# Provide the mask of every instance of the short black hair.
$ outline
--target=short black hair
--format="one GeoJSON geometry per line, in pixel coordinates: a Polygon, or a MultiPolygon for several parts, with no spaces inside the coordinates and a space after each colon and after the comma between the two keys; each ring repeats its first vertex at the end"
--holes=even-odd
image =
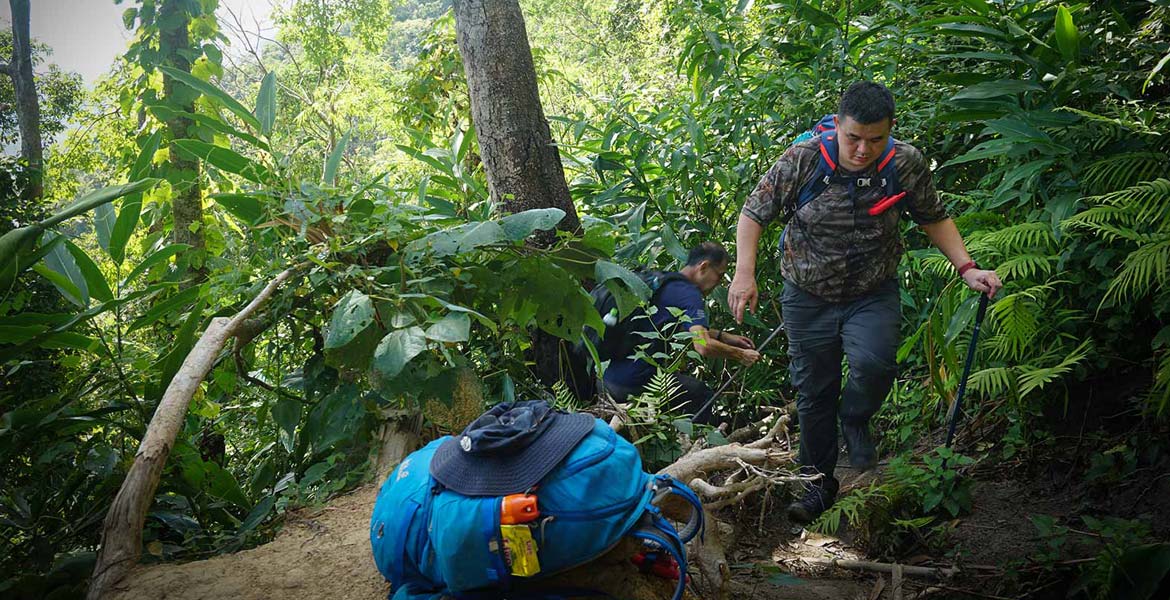
{"type": "Polygon", "coordinates": [[[696,266],[706,260],[715,265],[724,265],[728,263],[730,259],[729,253],[720,243],[707,241],[702,243],[690,250],[687,260],[686,266],[696,266]]]}
{"type": "Polygon", "coordinates": [[[867,81],[859,81],[854,83],[842,94],[837,113],[838,118],[843,121],[847,117],[851,117],[858,123],[864,125],[872,124],[887,119],[892,123],[894,119],[895,105],[893,96],[889,89],[879,83],[867,81]]]}

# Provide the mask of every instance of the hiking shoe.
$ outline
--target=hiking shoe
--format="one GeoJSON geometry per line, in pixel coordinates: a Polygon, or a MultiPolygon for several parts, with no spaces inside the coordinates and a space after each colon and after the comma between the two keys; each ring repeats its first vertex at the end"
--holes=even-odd
{"type": "Polygon", "coordinates": [[[842,432],[847,448],[851,468],[861,471],[867,471],[876,466],[877,460],[876,447],[870,434],[868,422],[854,423],[848,423],[842,422],[842,432]]]}
{"type": "Polygon", "coordinates": [[[809,485],[803,497],[789,504],[786,511],[789,521],[801,525],[806,525],[812,522],[833,504],[836,490],[830,491],[819,485],[809,485]]]}

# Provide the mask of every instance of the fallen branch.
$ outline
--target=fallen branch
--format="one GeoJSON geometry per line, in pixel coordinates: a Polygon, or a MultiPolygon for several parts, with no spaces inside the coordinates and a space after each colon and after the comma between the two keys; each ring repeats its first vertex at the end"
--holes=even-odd
{"type": "Polygon", "coordinates": [[[300,265],[279,274],[245,307],[230,319],[222,317],[214,318],[185,359],[181,367],[169,384],[149,425],[130,469],[104,520],[100,548],[87,596],[91,600],[99,599],[125,576],[141,556],[142,532],[147,511],[152,503],[166,460],[184,423],[189,403],[230,338],[236,335],[251,315],[275,293],[276,289],[293,275],[300,265]]]}
{"type": "Polygon", "coordinates": [[[890,563],[884,563],[833,558],[815,558],[806,557],[799,559],[806,563],[824,567],[835,567],[850,570],[893,574],[897,568],[905,576],[921,577],[935,579],[950,579],[959,573],[959,569],[955,567],[945,568],[924,567],[912,566],[890,563]]]}

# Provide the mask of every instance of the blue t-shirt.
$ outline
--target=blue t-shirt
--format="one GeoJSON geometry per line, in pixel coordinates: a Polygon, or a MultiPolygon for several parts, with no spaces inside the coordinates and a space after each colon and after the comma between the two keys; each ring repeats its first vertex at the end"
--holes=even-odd
{"type": "MultiPolygon", "coordinates": [[[[688,280],[683,279],[666,282],[656,295],[654,304],[658,309],[650,317],[655,327],[666,340],[644,339],[635,340],[636,347],[648,342],[652,345],[646,349],[646,355],[652,355],[657,352],[668,352],[667,342],[673,334],[687,330],[694,325],[708,326],[708,319],[703,298],[699,288],[688,280]],[[670,312],[669,307],[680,309],[691,320],[684,325],[670,312]]],[[[655,373],[655,366],[642,360],[615,357],[611,361],[603,377],[606,382],[629,388],[639,388],[648,383],[655,373]]]]}

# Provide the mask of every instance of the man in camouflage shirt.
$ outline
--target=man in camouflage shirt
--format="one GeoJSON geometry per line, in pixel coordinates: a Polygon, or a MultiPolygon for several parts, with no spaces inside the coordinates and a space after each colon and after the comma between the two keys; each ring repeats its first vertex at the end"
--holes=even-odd
{"type": "Polygon", "coordinates": [[[893,96],[882,84],[857,81],[842,95],[836,119],[837,157],[829,157],[819,137],[792,145],[763,177],[742,208],[737,228],[737,263],[728,298],[735,319],[741,322],[745,308],[756,311],[758,295],[754,269],[762,228],[778,217],[788,222],[782,238],[781,274],[785,279],[781,304],[789,345],[791,376],[798,391],[797,406],[801,431],[799,459],[803,473],[823,476],[807,487],[804,497],[787,507],[790,520],[808,524],[833,503],[839,485],[834,476],[838,452],[837,421],[839,417],[852,467],[865,470],[876,464],[876,452],[868,424],[890,389],[896,372],[895,356],[899,341],[900,305],[896,275],[903,248],[899,233],[899,215],[905,210],[950,261],[969,287],[992,296],[1002,285],[994,271],[979,269],[971,259],[956,228],[938,199],[926,161],[917,149],[895,139],[893,156],[899,186],[906,195],[890,208],[871,216],[868,210],[887,197],[877,162],[886,150],[894,118],[893,96]],[[835,174],[822,193],[798,208],[799,193],[818,172],[822,151],[835,174]],[[842,391],[842,356],[848,360],[849,376],[842,391]]]}

